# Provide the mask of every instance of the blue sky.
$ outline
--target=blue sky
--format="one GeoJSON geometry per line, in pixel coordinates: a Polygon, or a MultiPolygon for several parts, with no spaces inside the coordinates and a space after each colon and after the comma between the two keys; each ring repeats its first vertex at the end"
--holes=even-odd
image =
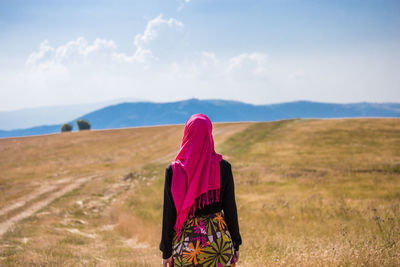
{"type": "Polygon", "coordinates": [[[161,102],[178,100],[193,97],[204,99],[216,98],[231,99],[257,104],[264,104],[300,100],[344,103],[365,101],[372,102],[400,102],[400,2],[380,0],[352,0],[342,1],[300,0],[230,1],[220,0],[76,1],[0,1],[0,81],[1,87],[0,110],[4,111],[30,107],[97,102],[120,98],[135,98],[161,102]]]}

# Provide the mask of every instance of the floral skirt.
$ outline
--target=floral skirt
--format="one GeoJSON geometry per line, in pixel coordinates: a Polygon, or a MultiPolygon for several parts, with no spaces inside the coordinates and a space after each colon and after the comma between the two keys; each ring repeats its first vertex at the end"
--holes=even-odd
{"type": "Polygon", "coordinates": [[[177,241],[177,236],[175,233],[173,240],[173,266],[200,266],[204,267],[209,266],[213,266],[217,267],[224,266],[235,266],[236,261],[233,244],[222,212],[218,212],[211,214],[191,217],[187,219],[182,227],[180,238],[177,241]]]}

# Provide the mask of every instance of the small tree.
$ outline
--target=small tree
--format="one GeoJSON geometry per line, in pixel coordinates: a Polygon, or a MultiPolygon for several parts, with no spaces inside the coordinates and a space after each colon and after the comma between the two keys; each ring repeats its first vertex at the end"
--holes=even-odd
{"type": "Polygon", "coordinates": [[[71,124],[67,123],[66,123],[64,124],[63,124],[61,128],[61,132],[68,132],[72,131],[73,127],[71,124]]]}
{"type": "Polygon", "coordinates": [[[86,120],[80,119],[76,121],[77,125],[79,130],[90,130],[91,126],[86,120]]]}

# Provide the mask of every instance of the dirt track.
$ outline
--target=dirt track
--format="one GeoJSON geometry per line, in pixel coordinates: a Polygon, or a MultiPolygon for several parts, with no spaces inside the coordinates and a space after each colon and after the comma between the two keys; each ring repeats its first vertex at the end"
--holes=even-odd
{"type": "Polygon", "coordinates": [[[88,176],[90,177],[77,178],[68,178],[56,181],[56,182],[44,185],[36,191],[22,198],[10,205],[1,210],[0,211],[0,216],[6,215],[17,209],[21,209],[21,210],[0,222],[0,237],[8,231],[13,229],[14,225],[23,219],[28,217],[32,215],[52,202],[58,198],[69,192],[90,181],[95,176],[88,176]],[[40,197],[47,193],[51,193],[43,199],[40,197]]]}

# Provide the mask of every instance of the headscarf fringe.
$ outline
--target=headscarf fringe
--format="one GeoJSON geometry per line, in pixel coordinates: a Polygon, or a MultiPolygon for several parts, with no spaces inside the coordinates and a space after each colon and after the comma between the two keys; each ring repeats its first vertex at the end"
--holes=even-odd
{"type": "MultiPolygon", "coordinates": [[[[191,208],[189,209],[187,218],[183,217],[182,219],[186,220],[187,219],[194,216],[196,212],[196,210],[200,209],[211,204],[220,202],[220,188],[216,188],[218,189],[210,190],[202,194],[195,199],[195,202],[191,208]]],[[[181,229],[175,229],[178,239],[179,239],[181,231],[181,229]]],[[[183,226],[184,221],[179,224],[183,226]]]]}
{"type": "Polygon", "coordinates": [[[200,209],[204,207],[213,203],[219,202],[220,194],[220,188],[216,188],[218,189],[210,190],[202,194],[196,198],[194,203],[192,207],[190,208],[189,212],[189,216],[194,216],[197,209],[200,209]]]}

